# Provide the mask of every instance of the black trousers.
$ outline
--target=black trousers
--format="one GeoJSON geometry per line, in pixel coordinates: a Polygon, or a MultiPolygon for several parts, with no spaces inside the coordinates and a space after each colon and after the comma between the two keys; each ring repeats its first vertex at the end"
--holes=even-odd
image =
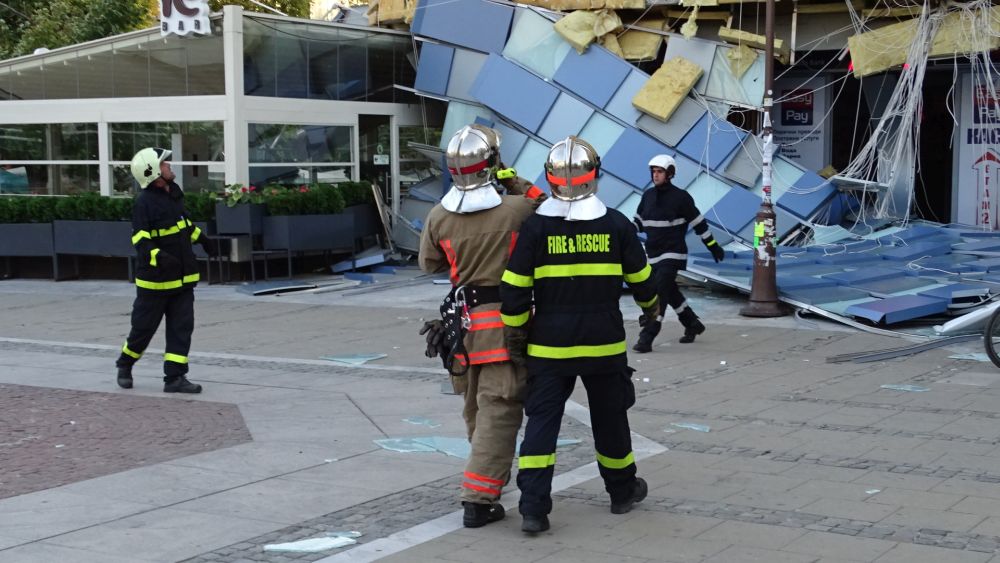
{"type": "MultiPolygon", "coordinates": [[[[528,419],[519,455],[517,483],[522,493],[518,507],[522,515],[547,515],[552,511],[551,486],[554,473],[556,445],[565,405],[573,390],[577,376],[545,375],[530,379],[525,404],[525,413],[528,419]]],[[[612,502],[624,501],[631,493],[636,471],[632,450],[627,411],[635,402],[635,391],[630,370],[626,372],[580,376],[587,392],[599,471],[612,502]]]]}
{"type": "Polygon", "coordinates": [[[672,264],[665,261],[652,265],[652,274],[654,278],[661,307],[660,319],[654,322],[647,323],[640,333],[640,341],[651,343],[659,333],[662,326],[661,319],[666,313],[668,304],[673,309],[682,325],[687,329],[698,317],[688,305],[676,282],[676,277],[679,270],[683,268],[676,264],[672,264]]]}
{"type": "Polygon", "coordinates": [[[118,367],[131,366],[139,359],[151,341],[162,319],[166,317],[166,343],[163,368],[166,382],[184,375],[188,372],[188,356],[194,324],[194,288],[186,288],[180,291],[161,295],[139,289],[133,305],[131,317],[131,329],[121,354],[116,363],[118,367]]]}

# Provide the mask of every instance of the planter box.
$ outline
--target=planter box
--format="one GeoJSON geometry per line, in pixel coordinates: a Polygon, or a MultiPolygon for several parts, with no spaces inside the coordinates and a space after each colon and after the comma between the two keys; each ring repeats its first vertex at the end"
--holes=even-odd
{"type": "Polygon", "coordinates": [[[53,223],[12,223],[10,224],[0,224],[0,256],[7,257],[29,257],[50,256],[54,255],[53,234],[53,223]]]}
{"type": "Polygon", "coordinates": [[[264,217],[263,248],[268,250],[308,251],[329,250],[342,250],[353,251],[355,224],[353,214],[347,212],[333,215],[316,215],[270,216],[264,217]]]}
{"type": "Polygon", "coordinates": [[[135,257],[135,250],[131,242],[132,230],[131,222],[125,221],[75,221],[57,220],[52,223],[54,236],[53,245],[55,254],[63,254],[120,257],[135,257]]]}
{"type": "Polygon", "coordinates": [[[345,208],[344,213],[353,215],[354,225],[354,238],[363,238],[369,236],[382,234],[382,225],[376,207],[372,204],[362,204],[345,208]]]}
{"type": "Polygon", "coordinates": [[[259,235],[263,233],[263,220],[265,216],[266,206],[262,204],[239,204],[231,208],[224,203],[217,203],[215,209],[215,218],[217,234],[236,234],[259,235]]]}

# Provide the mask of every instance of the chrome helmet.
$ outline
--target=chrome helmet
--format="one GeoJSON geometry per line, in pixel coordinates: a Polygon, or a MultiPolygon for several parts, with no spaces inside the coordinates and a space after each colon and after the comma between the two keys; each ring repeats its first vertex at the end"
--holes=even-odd
{"type": "Polygon", "coordinates": [[[491,128],[476,124],[463,127],[453,135],[446,150],[446,163],[456,188],[465,191],[472,190],[490,184],[495,178],[500,165],[500,134],[491,128]]]}
{"type": "Polygon", "coordinates": [[[144,148],[135,154],[131,161],[131,173],[142,189],[146,188],[151,183],[161,176],[160,164],[171,156],[171,151],[160,148],[144,148]]]}
{"type": "Polygon", "coordinates": [[[555,144],[550,150],[545,165],[546,176],[551,188],[551,193],[554,198],[566,201],[576,201],[592,196],[597,192],[598,184],[597,178],[600,168],[600,158],[593,147],[585,141],[574,136],[570,136],[555,144]]]}

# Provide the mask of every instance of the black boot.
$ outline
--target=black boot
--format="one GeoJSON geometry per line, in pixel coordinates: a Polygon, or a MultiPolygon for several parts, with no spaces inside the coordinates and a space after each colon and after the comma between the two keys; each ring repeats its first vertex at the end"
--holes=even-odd
{"type": "Polygon", "coordinates": [[[524,532],[533,534],[543,532],[550,528],[550,524],[546,515],[522,515],[522,531],[524,532]]]}
{"type": "Polygon", "coordinates": [[[685,333],[679,340],[680,343],[690,343],[694,342],[696,336],[702,334],[705,330],[705,326],[696,317],[690,324],[685,327],[685,333]]]}
{"type": "Polygon", "coordinates": [[[648,490],[648,486],[644,479],[640,478],[636,478],[632,491],[628,498],[620,502],[612,502],[610,511],[614,514],[624,514],[632,510],[634,504],[642,501],[647,496],[648,490]]]}
{"type": "Polygon", "coordinates": [[[646,339],[641,335],[637,342],[632,348],[635,352],[640,353],[648,353],[652,351],[652,345],[651,347],[652,339],[646,339]]]}
{"type": "Polygon", "coordinates": [[[464,527],[469,528],[476,528],[484,526],[487,524],[501,520],[505,517],[505,509],[499,503],[487,504],[480,504],[463,501],[462,503],[464,508],[463,523],[464,527]]]}
{"type": "Polygon", "coordinates": [[[133,387],[132,366],[128,365],[129,366],[119,366],[117,369],[117,382],[118,386],[124,389],[130,389],[133,387]]]}
{"type": "Polygon", "coordinates": [[[185,376],[181,376],[165,381],[165,382],[163,391],[169,393],[183,393],[196,394],[202,392],[202,385],[191,383],[185,376]]]}

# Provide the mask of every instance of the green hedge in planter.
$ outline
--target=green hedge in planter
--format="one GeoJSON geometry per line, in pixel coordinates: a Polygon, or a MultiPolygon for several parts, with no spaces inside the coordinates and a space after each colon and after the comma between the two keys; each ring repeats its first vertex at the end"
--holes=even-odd
{"type": "Polygon", "coordinates": [[[0,223],[47,223],[56,220],[103,220],[108,221],[131,220],[132,198],[104,197],[97,194],[90,193],[63,197],[57,196],[0,196],[0,223]]]}
{"type": "Polygon", "coordinates": [[[269,186],[264,189],[265,200],[268,215],[275,216],[300,215],[327,215],[341,213],[345,206],[345,201],[341,191],[335,185],[325,184],[312,184],[314,185],[287,188],[278,186],[269,186]]]}
{"type": "Polygon", "coordinates": [[[342,192],[345,207],[363,204],[374,204],[371,182],[363,181],[361,182],[341,182],[335,186],[342,192]]]}
{"type": "Polygon", "coordinates": [[[215,194],[203,192],[195,192],[193,193],[186,193],[184,198],[185,208],[191,220],[197,222],[206,222],[214,220],[215,216],[215,205],[218,200],[215,194]]]}

